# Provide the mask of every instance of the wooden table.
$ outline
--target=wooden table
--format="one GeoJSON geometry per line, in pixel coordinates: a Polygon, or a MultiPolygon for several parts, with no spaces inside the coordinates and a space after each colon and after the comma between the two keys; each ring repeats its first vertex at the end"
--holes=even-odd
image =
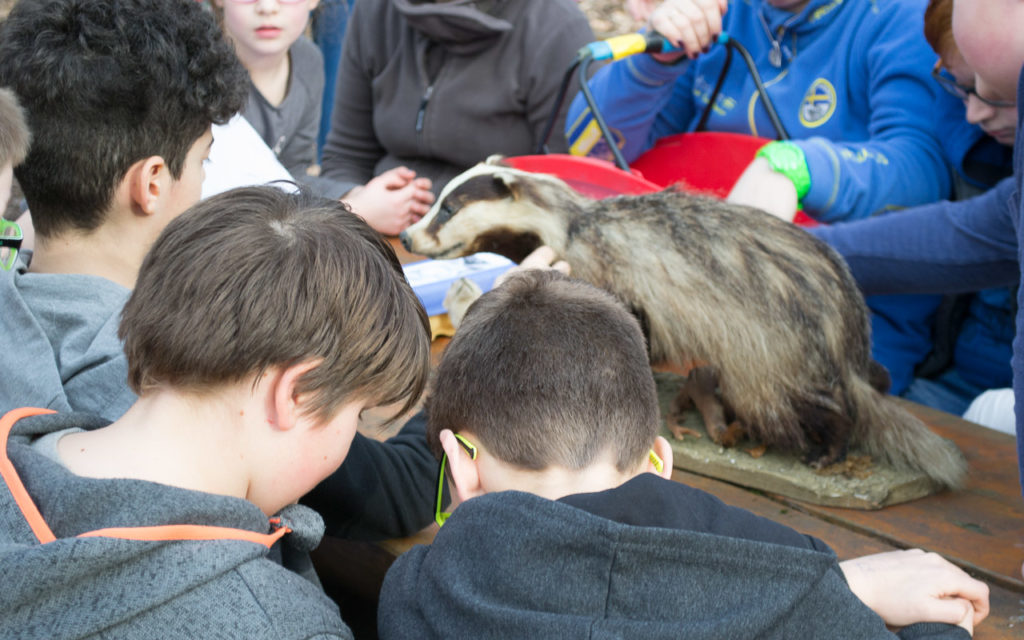
{"type": "MultiPolygon", "coordinates": [[[[844,559],[895,549],[920,548],[937,552],[989,585],[992,613],[975,631],[976,640],[1024,639],[1024,580],[1020,574],[1024,557],[1024,505],[1018,477],[1015,439],[938,411],[907,402],[908,408],[939,434],[954,441],[966,456],[970,470],[965,490],[943,493],[875,511],[822,507],[742,487],[678,470],[673,473],[673,479],[710,492],[725,501],[824,540],[844,559]]],[[[437,530],[434,525],[413,537],[376,544],[328,540],[316,556],[321,572],[339,580],[332,585],[370,605],[375,602],[383,576],[395,557],[415,544],[428,544],[437,530]]],[[[444,341],[436,341],[433,350],[436,357],[444,347],[444,341]]],[[[409,254],[399,253],[404,262],[411,258],[409,254]]]]}

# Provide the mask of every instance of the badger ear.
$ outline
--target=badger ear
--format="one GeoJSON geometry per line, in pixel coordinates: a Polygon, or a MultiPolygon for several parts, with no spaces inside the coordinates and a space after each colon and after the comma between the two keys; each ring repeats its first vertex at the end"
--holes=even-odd
{"type": "Polygon", "coordinates": [[[494,166],[508,166],[504,160],[505,156],[498,154],[494,154],[489,156],[488,156],[484,163],[485,165],[494,166]]]}
{"type": "Polygon", "coordinates": [[[504,186],[514,200],[518,200],[520,194],[522,183],[521,176],[514,171],[508,170],[498,170],[493,173],[493,178],[496,183],[504,186]]]}

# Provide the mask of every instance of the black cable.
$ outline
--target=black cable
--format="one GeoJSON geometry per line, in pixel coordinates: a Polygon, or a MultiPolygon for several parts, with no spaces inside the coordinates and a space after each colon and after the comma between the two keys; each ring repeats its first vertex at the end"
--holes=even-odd
{"type": "Polygon", "coordinates": [[[709,100],[703,111],[700,119],[694,131],[704,131],[713,108],[724,82],[732,61],[733,51],[732,47],[726,47],[726,58],[709,100]]]}
{"type": "Polygon", "coordinates": [[[790,136],[781,121],[768,95],[762,79],[750,54],[740,43],[730,37],[725,43],[728,47],[736,49],[743,58],[753,79],[759,95],[767,112],[769,118],[777,133],[777,139],[784,140],[789,140],[790,136]]]}
{"type": "Polygon", "coordinates": [[[569,85],[572,79],[573,73],[582,61],[586,54],[581,50],[568,69],[564,76],[555,101],[554,107],[546,123],[541,137],[534,152],[536,154],[544,154],[548,153],[547,144],[565,99],[569,85]]]}
{"type": "Polygon", "coordinates": [[[586,56],[579,65],[579,75],[581,91],[595,121],[614,158],[616,166],[628,173],[630,169],[603,117],[598,108],[588,85],[587,69],[593,60],[593,56],[586,56]]]}

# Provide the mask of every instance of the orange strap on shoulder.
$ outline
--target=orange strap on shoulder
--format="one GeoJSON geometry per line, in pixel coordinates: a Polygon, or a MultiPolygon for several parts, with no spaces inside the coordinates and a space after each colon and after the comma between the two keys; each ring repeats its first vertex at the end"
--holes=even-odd
{"type": "MultiPolygon", "coordinates": [[[[96,530],[83,533],[76,537],[103,537],[145,541],[203,540],[221,540],[228,539],[246,541],[269,547],[286,534],[292,532],[289,528],[280,524],[280,519],[269,520],[274,530],[266,535],[242,529],[201,525],[168,525],[145,527],[119,527],[96,530]]],[[[57,413],[51,410],[36,408],[21,408],[10,411],[0,419],[0,475],[37,539],[43,544],[57,540],[23,484],[7,454],[7,441],[14,424],[21,419],[32,416],[57,413]]]]}
{"type": "Polygon", "coordinates": [[[0,420],[0,473],[11,494],[37,539],[42,543],[52,542],[56,539],[23,484],[7,454],[7,441],[14,424],[21,419],[32,416],[57,413],[51,410],[36,408],[21,408],[9,411],[0,420]]]}
{"type": "Polygon", "coordinates": [[[167,541],[236,540],[250,542],[270,547],[278,540],[291,531],[287,526],[276,526],[274,531],[268,534],[261,534],[251,531],[226,527],[183,524],[185,525],[167,525],[144,527],[121,527],[100,529],[79,534],[79,538],[92,537],[101,537],[143,541],[167,541]]]}

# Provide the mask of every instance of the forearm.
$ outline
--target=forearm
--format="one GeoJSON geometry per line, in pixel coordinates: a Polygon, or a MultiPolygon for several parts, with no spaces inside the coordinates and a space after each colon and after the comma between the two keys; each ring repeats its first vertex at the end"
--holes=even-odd
{"type": "MultiPolygon", "coordinates": [[[[531,42],[528,48],[532,54],[529,62],[523,65],[523,71],[529,74],[523,80],[524,86],[531,87],[526,102],[526,117],[533,134],[533,147],[540,143],[546,126],[554,110],[563,79],[563,73],[552,73],[552,68],[569,68],[577,50],[595,38],[583,13],[570,18],[557,20],[542,33],[537,34],[536,42],[531,42]]],[[[550,153],[568,153],[568,145],[564,134],[569,104],[569,100],[564,100],[554,121],[549,138],[545,142],[550,153]]],[[[573,73],[568,86],[577,86],[577,74],[573,73]]],[[[568,91],[566,98],[573,93],[568,91]]]]}
{"type": "Polygon", "coordinates": [[[847,221],[861,219],[887,211],[933,202],[949,196],[951,185],[950,171],[936,142],[917,132],[908,132],[906,136],[860,143],[837,143],[819,137],[793,142],[804,151],[811,180],[809,190],[802,201],[803,208],[809,215],[823,222],[847,221]]]}
{"type": "Polygon", "coordinates": [[[1015,284],[1020,276],[1017,260],[1015,219],[1012,215],[1014,184],[1008,178],[995,188],[977,198],[953,203],[940,202],[857,222],[817,227],[809,231],[828,243],[844,257],[865,294],[928,293],[959,293],[1015,284]]]}
{"type": "MultiPolygon", "coordinates": [[[[647,55],[636,55],[611,64],[598,71],[588,84],[600,112],[612,130],[624,137],[623,156],[631,162],[652,145],[655,135],[655,125],[659,115],[672,101],[675,84],[690,66],[687,62],[671,65],[662,65],[647,55]]],[[[572,102],[566,122],[566,134],[571,154],[601,156],[610,153],[600,136],[590,110],[581,92],[572,102]]],[[[673,104],[673,108],[685,108],[689,105],[673,104]]]]}
{"type": "MultiPolygon", "coordinates": [[[[364,184],[373,178],[377,161],[386,153],[376,137],[373,126],[374,101],[368,73],[360,67],[359,37],[351,35],[346,38],[343,55],[340,63],[330,129],[322,154],[321,173],[323,177],[355,184],[364,184]]],[[[361,23],[353,22],[353,27],[358,27],[361,23]]]]}

